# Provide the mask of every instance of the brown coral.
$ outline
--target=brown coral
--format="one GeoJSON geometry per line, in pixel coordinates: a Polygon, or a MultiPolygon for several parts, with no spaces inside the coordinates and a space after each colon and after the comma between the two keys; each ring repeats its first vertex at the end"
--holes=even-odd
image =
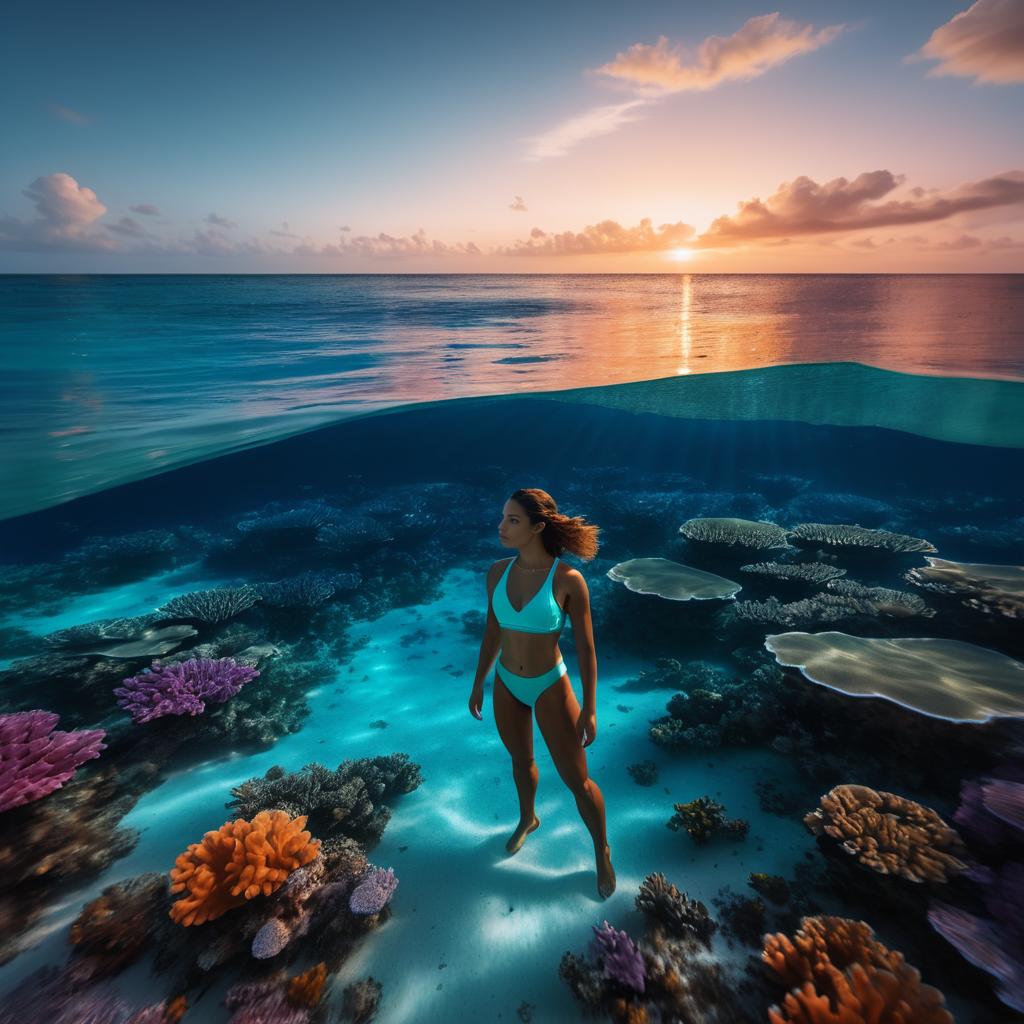
{"type": "Polygon", "coordinates": [[[819,809],[806,815],[803,821],[815,835],[826,834],[840,841],[844,850],[856,856],[860,862],[882,874],[896,874],[915,882],[927,881],[944,882],[967,866],[958,856],[967,853],[959,835],[932,809],[895,794],[858,785],[839,785],[821,798],[819,809]]]}
{"type": "Polygon", "coordinates": [[[790,989],[780,1005],[769,1008],[769,1024],[953,1024],[953,1017],[945,1008],[943,995],[936,988],[922,983],[920,973],[897,951],[890,950],[876,939],[871,928],[864,922],[829,916],[803,917],[799,931],[791,938],[781,933],[765,936],[762,959],[790,989]]]}
{"type": "Polygon", "coordinates": [[[320,962],[308,970],[292,978],[288,985],[288,998],[295,1004],[313,1009],[318,1005],[322,997],[324,985],[327,978],[327,967],[325,962],[320,962]]]}
{"type": "Polygon", "coordinates": [[[170,870],[172,894],[188,890],[189,895],[177,900],[169,910],[173,920],[186,926],[204,923],[258,895],[269,895],[284,883],[290,873],[313,860],[319,853],[320,841],[311,839],[309,831],[303,831],[308,816],[292,818],[284,811],[273,810],[256,813],[251,822],[241,818],[206,833],[200,843],[191,844],[188,849],[177,857],[175,867],[170,870]]]}

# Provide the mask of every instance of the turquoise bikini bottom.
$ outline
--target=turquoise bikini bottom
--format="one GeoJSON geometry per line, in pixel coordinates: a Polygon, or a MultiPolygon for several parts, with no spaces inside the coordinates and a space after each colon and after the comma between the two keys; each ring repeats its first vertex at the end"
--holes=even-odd
{"type": "Polygon", "coordinates": [[[523,676],[514,673],[501,664],[500,659],[496,664],[496,672],[513,696],[521,702],[532,707],[536,702],[541,693],[567,673],[564,660],[560,658],[559,662],[550,670],[538,676],[523,676]]]}

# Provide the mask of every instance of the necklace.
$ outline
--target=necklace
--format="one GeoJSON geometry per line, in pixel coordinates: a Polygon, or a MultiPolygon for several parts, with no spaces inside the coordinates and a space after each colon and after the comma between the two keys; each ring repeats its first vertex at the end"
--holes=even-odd
{"type": "MultiPolygon", "coordinates": [[[[538,572],[542,571],[547,572],[551,570],[551,566],[546,567],[538,569],[533,569],[527,568],[521,565],[517,557],[516,561],[516,565],[518,565],[521,570],[529,572],[538,572]]],[[[553,561],[552,565],[555,563],[553,561]]]]}

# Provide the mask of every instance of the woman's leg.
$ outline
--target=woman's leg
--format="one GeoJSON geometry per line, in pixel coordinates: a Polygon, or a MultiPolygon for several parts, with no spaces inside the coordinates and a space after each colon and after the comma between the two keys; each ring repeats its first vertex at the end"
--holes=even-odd
{"type": "Polygon", "coordinates": [[[593,838],[597,868],[599,893],[605,898],[615,890],[616,881],[606,834],[605,804],[601,791],[594,780],[589,778],[586,756],[575,729],[580,708],[567,676],[563,676],[561,680],[543,692],[537,701],[534,709],[538,724],[560,776],[573,793],[579,812],[593,838]]]}
{"type": "Polygon", "coordinates": [[[525,840],[526,835],[536,829],[541,823],[535,814],[534,804],[539,778],[539,772],[533,756],[533,718],[531,708],[516,699],[508,690],[501,678],[495,674],[492,700],[497,727],[502,740],[512,758],[514,779],[520,803],[520,823],[505,845],[509,853],[516,853],[525,840]]]}

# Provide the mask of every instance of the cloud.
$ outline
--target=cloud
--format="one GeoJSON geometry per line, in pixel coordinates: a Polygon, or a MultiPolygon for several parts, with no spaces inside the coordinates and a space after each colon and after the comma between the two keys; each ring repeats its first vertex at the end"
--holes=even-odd
{"type": "Polygon", "coordinates": [[[976,182],[967,183],[945,194],[934,190],[911,190],[911,198],[877,202],[905,181],[886,170],[861,173],[851,182],[842,176],[820,185],[805,175],[782,185],[763,203],[760,198],[739,202],[739,213],[716,218],[710,227],[697,241],[698,247],[715,248],[794,235],[804,236],[875,228],[883,226],[941,221],[962,213],[1024,203],[1024,171],[1011,171],[976,182]]]}
{"type": "Polygon", "coordinates": [[[0,248],[40,251],[84,250],[89,251],[109,251],[117,247],[113,240],[101,234],[90,233],[88,229],[107,209],[92,190],[79,184],[71,175],[61,172],[37,178],[22,194],[35,203],[38,216],[32,220],[24,220],[14,217],[0,217],[0,248]]]}
{"type": "Polygon", "coordinates": [[[158,216],[160,212],[159,208],[153,204],[143,203],[142,204],[134,205],[129,208],[132,212],[142,215],[153,216],[158,216]]]}
{"type": "Polygon", "coordinates": [[[1019,0],[978,0],[970,8],[957,14],[949,21],[935,29],[927,42],[915,53],[905,58],[908,63],[926,59],[939,60],[939,64],[928,70],[927,77],[946,76],[974,77],[976,83],[1005,84],[1024,82],[1024,4],[1019,0]]]}
{"type": "Polygon", "coordinates": [[[594,107],[580,115],[567,119],[545,133],[525,139],[529,147],[526,159],[533,161],[564,154],[575,145],[588,139],[613,132],[624,125],[640,119],[638,108],[668,94],[686,91],[705,91],[729,80],[746,80],[756,77],[798,55],[813,51],[832,41],[846,25],[838,24],[815,30],[812,26],[782,19],[776,12],[748,19],[739,30],[729,37],[709,36],[697,47],[694,61],[687,63],[682,44],[671,47],[667,37],[661,35],[654,45],[636,43],[604,65],[586,71],[592,75],[602,75],[627,84],[636,95],[634,99],[620,103],[594,107]]]}
{"type": "Polygon", "coordinates": [[[375,236],[363,235],[340,239],[337,244],[317,245],[305,243],[292,250],[292,255],[307,256],[332,256],[355,255],[370,258],[401,258],[423,255],[464,255],[479,256],[483,253],[475,243],[446,243],[436,239],[428,239],[422,227],[411,236],[396,237],[383,232],[375,236]]]}
{"type": "Polygon", "coordinates": [[[300,236],[291,232],[289,226],[288,222],[281,221],[282,226],[280,230],[272,229],[270,230],[270,234],[280,237],[298,239],[300,236]]]}
{"type": "Polygon", "coordinates": [[[92,123],[91,118],[66,106],[55,103],[51,103],[47,105],[50,112],[60,119],[70,123],[81,125],[88,125],[92,123]]]}
{"type": "Polygon", "coordinates": [[[104,225],[107,230],[128,237],[132,237],[139,238],[144,237],[148,234],[137,221],[130,217],[125,216],[121,218],[117,223],[104,225]]]}
{"type": "Polygon", "coordinates": [[[516,241],[513,246],[495,248],[492,252],[500,255],[549,256],[606,253],[651,252],[676,248],[691,240],[695,232],[693,227],[684,223],[663,224],[655,230],[650,218],[643,218],[635,228],[625,228],[615,221],[607,220],[588,226],[581,232],[568,231],[550,234],[536,227],[531,230],[529,239],[516,241]]]}
{"type": "Polygon", "coordinates": [[[595,107],[580,115],[567,119],[545,133],[525,139],[529,147],[525,160],[533,161],[565,154],[570,148],[588,139],[613,132],[623,125],[640,119],[632,112],[649,101],[642,99],[636,99],[622,103],[595,107]]]}
{"type": "Polygon", "coordinates": [[[225,228],[233,228],[237,227],[237,223],[232,221],[213,212],[212,212],[205,218],[205,222],[218,227],[225,228]]]}
{"type": "Polygon", "coordinates": [[[656,96],[683,91],[705,91],[727,81],[752,79],[798,55],[813,51],[831,42],[845,28],[843,23],[815,30],[812,25],[780,19],[779,11],[748,19],[738,31],[727,37],[709,36],[697,47],[693,61],[687,61],[683,45],[670,46],[667,37],[661,35],[655,45],[635,43],[613,60],[592,71],[626,82],[643,95],[656,96]]]}
{"type": "Polygon", "coordinates": [[[516,211],[526,212],[527,208],[521,196],[516,195],[513,203],[509,204],[509,208],[516,211]]]}

